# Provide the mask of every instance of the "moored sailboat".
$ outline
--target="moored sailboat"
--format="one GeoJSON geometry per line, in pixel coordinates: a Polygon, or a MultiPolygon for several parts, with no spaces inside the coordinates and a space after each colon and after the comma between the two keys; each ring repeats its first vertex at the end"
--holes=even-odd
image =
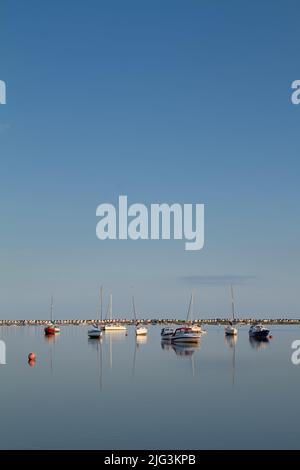
{"type": "Polygon", "coordinates": [[[232,321],[230,321],[228,325],[225,328],[225,335],[232,336],[234,336],[238,334],[237,328],[234,327],[235,317],[235,308],[233,291],[233,287],[231,284],[231,295],[232,313],[232,321]]]}
{"type": "Polygon", "coordinates": [[[114,323],[112,319],[112,294],[110,294],[109,309],[109,318],[110,322],[109,323],[104,325],[104,327],[103,327],[105,331],[126,331],[126,326],[118,323],[114,323]]]}
{"type": "Polygon", "coordinates": [[[194,293],[192,292],[190,299],[187,316],[187,322],[189,321],[193,322],[192,323],[190,327],[191,328],[193,332],[200,333],[202,332],[202,327],[198,324],[194,323],[193,315],[194,313],[194,293]]]}
{"type": "Polygon", "coordinates": [[[135,305],[135,300],[133,295],[132,299],[133,311],[135,323],[136,324],[135,331],[136,336],[146,336],[148,332],[148,329],[144,326],[138,323],[137,319],[135,305]]]}
{"type": "Polygon", "coordinates": [[[50,322],[44,329],[44,331],[45,335],[49,336],[50,335],[54,335],[60,333],[60,329],[59,326],[55,325],[53,322],[53,296],[51,296],[50,313],[50,322]]]}
{"type": "MultiPolygon", "coordinates": [[[[102,332],[99,325],[99,323],[98,321],[98,325],[93,325],[93,327],[92,328],[88,330],[88,334],[89,338],[94,339],[100,338],[102,334],[102,332]]],[[[102,304],[103,292],[103,288],[101,285],[100,294],[100,318],[102,321],[102,304]]]]}

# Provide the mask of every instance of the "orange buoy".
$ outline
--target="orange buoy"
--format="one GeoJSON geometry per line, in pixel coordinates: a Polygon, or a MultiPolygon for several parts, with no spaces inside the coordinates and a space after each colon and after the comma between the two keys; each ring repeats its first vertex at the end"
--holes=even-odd
{"type": "Polygon", "coordinates": [[[32,353],[29,353],[28,358],[29,361],[35,361],[36,359],[36,354],[34,352],[30,352],[32,353]]]}

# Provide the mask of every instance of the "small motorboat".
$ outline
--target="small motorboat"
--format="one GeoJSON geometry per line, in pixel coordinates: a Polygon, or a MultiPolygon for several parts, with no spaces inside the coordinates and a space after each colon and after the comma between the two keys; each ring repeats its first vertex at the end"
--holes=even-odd
{"type": "Polygon", "coordinates": [[[50,335],[54,335],[60,333],[60,328],[58,326],[51,323],[46,326],[44,330],[45,335],[49,336],[50,335]]]}
{"type": "Polygon", "coordinates": [[[201,334],[193,331],[191,327],[179,327],[181,328],[177,328],[171,337],[171,342],[180,343],[198,343],[201,339],[201,334]]]}
{"type": "Polygon", "coordinates": [[[258,339],[264,339],[268,337],[270,331],[262,325],[260,324],[254,324],[256,325],[252,325],[249,330],[249,336],[258,339]]]}
{"type": "Polygon", "coordinates": [[[161,333],[161,339],[164,340],[170,340],[174,333],[174,329],[169,327],[164,327],[166,328],[162,328],[161,333]]]}
{"type": "Polygon", "coordinates": [[[102,333],[101,329],[96,326],[95,324],[89,331],[88,329],[88,334],[89,338],[100,338],[102,334],[102,333]]]}
{"type": "Polygon", "coordinates": [[[237,332],[237,328],[235,328],[232,324],[231,322],[230,324],[225,327],[225,335],[229,336],[233,336],[237,335],[238,331],[237,332]]]}
{"type": "Polygon", "coordinates": [[[136,336],[146,336],[148,332],[147,328],[141,325],[137,325],[135,330],[136,336]]]}

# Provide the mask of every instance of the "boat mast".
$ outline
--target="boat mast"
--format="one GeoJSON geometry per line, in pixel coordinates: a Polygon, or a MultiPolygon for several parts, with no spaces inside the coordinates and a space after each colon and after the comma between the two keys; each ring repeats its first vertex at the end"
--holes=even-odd
{"type": "Polygon", "coordinates": [[[194,319],[194,292],[192,292],[191,297],[191,321],[195,320],[194,319]]]}
{"type": "Polygon", "coordinates": [[[100,291],[100,319],[102,323],[103,317],[103,286],[101,286],[100,291]]]}
{"type": "Polygon", "coordinates": [[[110,355],[109,353],[110,361],[110,367],[111,369],[113,364],[112,360],[113,362],[112,353],[112,337],[110,334],[109,339],[109,347],[110,345],[109,351],[110,355]]]}
{"type": "Polygon", "coordinates": [[[109,310],[110,323],[111,321],[112,323],[112,294],[110,294],[109,310]]]}
{"type": "Polygon", "coordinates": [[[232,317],[234,321],[235,319],[235,309],[234,298],[233,289],[233,285],[231,284],[231,296],[232,312],[232,317]]]}
{"type": "Polygon", "coordinates": [[[134,318],[135,322],[137,322],[136,311],[135,304],[135,300],[134,296],[132,296],[132,300],[133,310],[134,318]]]}
{"type": "Polygon", "coordinates": [[[51,323],[53,323],[53,295],[51,295],[50,311],[50,315],[51,323]]]}
{"type": "Polygon", "coordinates": [[[194,293],[192,292],[190,299],[188,310],[187,317],[187,322],[191,316],[191,320],[193,319],[193,315],[194,299],[194,293]]]}

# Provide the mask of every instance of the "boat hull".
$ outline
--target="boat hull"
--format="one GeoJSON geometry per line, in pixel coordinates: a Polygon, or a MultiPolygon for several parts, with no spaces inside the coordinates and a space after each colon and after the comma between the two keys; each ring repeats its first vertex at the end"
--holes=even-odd
{"type": "Polygon", "coordinates": [[[267,338],[269,334],[269,329],[268,331],[267,329],[262,331],[256,332],[249,332],[249,335],[254,338],[259,339],[263,339],[267,338]]]}
{"type": "Polygon", "coordinates": [[[102,333],[101,332],[100,330],[96,331],[98,330],[92,331],[94,330],[90,330],[89,332],[88,330],[88,334],[89,338],[93,339],[96,338],[94,339],[100,338],[102,333]]]}
{"type": "Polygon", "coordinates": [[[46,327],[44,330],[45,335],[48,336],[55,335],[60,333],[60,329],[56,327],[46,327]]]}
{"type": "Polygon", "coordinates": [[[226,327],[225,330],[225,335],[230,336],[238,335],[237,334],[237,329],[233,327],[226,327]]]}
{"type": "Polygon", "coordinates": [[[104,328],[105,331],[125,331],[128,329],[124,326],[120,325],[116,326],[118,325],[105,325],[104,328]]]}
{"type": "Polygon", "coordinates": [[[137,328],[136,331],[136,336],[146,336],[147,334],[147,328],[137,328]]]}
{"type": "Polygon", "coordinates": [[[185,336],[172,337],[171,340],[173,343],[188,344],[195,343],[199,343],[201,338],[199,337],[201,336],[192,335],[188,335],[190,336],[185,335],[185,336]]]}

